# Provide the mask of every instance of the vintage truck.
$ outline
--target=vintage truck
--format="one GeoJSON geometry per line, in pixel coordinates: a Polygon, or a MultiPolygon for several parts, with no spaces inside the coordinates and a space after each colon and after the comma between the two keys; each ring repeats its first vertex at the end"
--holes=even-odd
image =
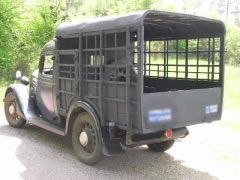
{"type": "Polygon", "coordinates": [[[170,148],[173,144],[175,139],[185,137],[188,133],[187,126],[221,119],[223,99],[225,26],[221,21],[190,15],[148,10],[117,16],[103,17],[85,21],[61,24],[57,29],[55,38],[45,45],[40,56],[39,67],[31,76],[30,81],[18,71],[16,76],[19,82],[8,87],[5,94],[5,115],[10,125],[17,128],[21,128],[28,122],[62,136],[71,135],[73,148],[81,161],[92,166],[99,161],[103,155],[108,155],[121,152],[127,148],[143,145],[147,145],[150,150],[162,152],[170,148]]]}

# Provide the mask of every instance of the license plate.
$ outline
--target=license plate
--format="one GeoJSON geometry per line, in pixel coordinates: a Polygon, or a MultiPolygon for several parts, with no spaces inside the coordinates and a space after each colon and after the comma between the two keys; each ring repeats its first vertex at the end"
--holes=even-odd
{"type": "Polygon", "coordinates": [[[168,121],[172,119],[172,110],[169,108],[163,108],[165,109],[160,109],[152,110],[148,112],[148,116],[149,122],[153,123],[157,122],[168,121]]]}

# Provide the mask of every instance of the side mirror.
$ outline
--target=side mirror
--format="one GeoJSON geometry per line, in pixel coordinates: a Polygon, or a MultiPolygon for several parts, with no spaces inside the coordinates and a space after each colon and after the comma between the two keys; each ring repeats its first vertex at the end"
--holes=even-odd
{"type": "Polygon", "coordinates": [[[21,71],[17,70],[16,73],[16,80],[17,80],[21,83],[25,85],[28,85],[29,84],[29,80],[26,76],[22,76],[22,75],[21,71]]]}
{"type": "Polygon", "coordinates": [[[17,70],[16,73],[16,80],[20,80],[22,76],[21,71],[17,70]]]}
{"type": "Polygon", "coordinates": [[[20,80],[21,83],[25,85],[28,85],[29,83],[29,78],[25,77],[27,76],[22,76],[20,80]]]}

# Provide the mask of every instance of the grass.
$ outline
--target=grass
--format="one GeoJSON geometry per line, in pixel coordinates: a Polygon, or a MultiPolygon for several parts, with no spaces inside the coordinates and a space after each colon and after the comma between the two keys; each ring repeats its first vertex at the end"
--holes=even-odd
{"type": "Polygon", "coordinates": [[[224,88],[225,86],[224,93],[224,109],[229,110],[240,110],[240,67],[228,66],[226,66],[225,71],[225,83],[224,88]]]}
{"type": "Polygon", "coordinates": [[[240,67],[228,66],[226,66],[225,71],[225,79],[224,84],[225,82],[224,89],[224,108],[225,112],[223,117],[223,121],[221,121],[221,124],[225,127],[229,127],[231,130],[240,131],[240,123],[239,119],[240,111],[240,67]]]}
{"type": "MultiPolygon", "coordinates": [[[[236,67],[227,65],[225,67],[225,83],[224,88],[225,86],[224,93],[224,109],[227,110],[239,110],[240,112],[240,67],[236,67]]],[[[3,100],[6,88],[8,83],[6,83],[2,81],[0,81],[0,107],[3,107],[3,100]]],[[[240,130],[240,126],[239,124],[239,128],[240,130]]]]}

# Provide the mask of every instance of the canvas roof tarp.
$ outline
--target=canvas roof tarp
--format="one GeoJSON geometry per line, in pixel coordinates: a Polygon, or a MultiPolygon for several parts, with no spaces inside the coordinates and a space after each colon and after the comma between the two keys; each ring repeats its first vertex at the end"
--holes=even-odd
{"type": "Polygon", "coordinates": [[[101,31],[101,30],[118,29],[128,27],[132,27],[136,26],[143,25],[146,34],[150,34],[149,37],[171,38],[175,38],[188,36],[203,37],[217,35],[225,35],[225,28],[224,24],[220,21],[202,17],[184,14],[150,10],[145,11],[130,13],[122,15],[101,17],[87,20],[74,22],[66,23],[61,24],[57,29],[57,36],[64,36],[82,33],[86,32],[101,31]]]}

